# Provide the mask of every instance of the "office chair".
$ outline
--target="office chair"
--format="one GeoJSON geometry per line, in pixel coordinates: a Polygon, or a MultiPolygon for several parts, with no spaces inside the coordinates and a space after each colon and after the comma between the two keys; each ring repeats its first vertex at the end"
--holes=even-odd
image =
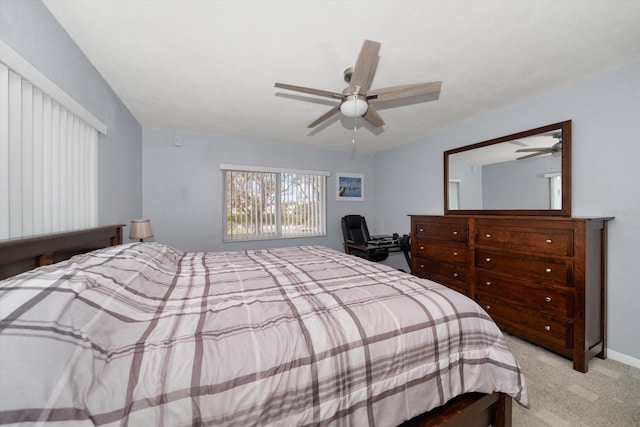
{"type": "Polygon", "coordinates": [[[349,247],[347,253],[376,262],[384,261],[387,258],[389,253],[388,248],[384,247],[372,249],[367,249],[368,243],[371,238],[367,227],[365,218],[360,215],[347,215],[342,218],[342,227],[344,242],[347,243],[364,246],[362,250],[357,249],[352,246],[349,247]]]}

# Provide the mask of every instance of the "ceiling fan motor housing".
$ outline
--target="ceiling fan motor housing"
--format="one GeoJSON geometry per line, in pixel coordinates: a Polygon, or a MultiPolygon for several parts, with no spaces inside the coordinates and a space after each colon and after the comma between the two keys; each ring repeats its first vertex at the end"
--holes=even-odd
{"type": "Polygon", "coordinates": [[[344,81],[348,84],[350,83],[352,75],[353,75],[353,67],[349,67],[345,69],[343,73],[344,81]]]}

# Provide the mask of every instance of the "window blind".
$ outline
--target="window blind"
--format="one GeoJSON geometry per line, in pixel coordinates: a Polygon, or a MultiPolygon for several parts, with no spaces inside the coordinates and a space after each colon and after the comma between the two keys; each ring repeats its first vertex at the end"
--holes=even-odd
{"type": "Polygon", "coordinates": [[[6,65],[0,62],[0,239],[12,238],[98,226],[98,171],[97,152],[98,130],[6,65]]]}
{"type": "Polygon", "coordinates": [[[220,165],[224,172],[225,201],[224,206],[224,241],[274,239],[322,236],[326,235],[326,173],[315,171],[309,171],[248,167],[233,165],[220,165]]]}

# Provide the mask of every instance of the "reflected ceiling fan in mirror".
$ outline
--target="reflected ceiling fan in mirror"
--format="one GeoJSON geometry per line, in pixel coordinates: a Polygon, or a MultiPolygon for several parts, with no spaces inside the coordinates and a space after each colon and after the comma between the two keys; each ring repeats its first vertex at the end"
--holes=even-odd
{"type": "Polygon", "coordinates": [[[521,157],[518,157],[517,160],[521,160],[543,155],[550,154],[556,157],[560,157],[562,154],[562,133],[553,133],[552,137],[559,140],[558,142],[554,144],[550,147],[532,148],[519,149],[515,151],[523,153],[529,152],[532,153],[521,157]]]}
{"type": "Polygon", "coordinates": [[[395,100],[429,94],[439,94],[442,82],[434,82],[410,84],[378,89],[370,89],[378,61],[378,54],[380,47],[380,42],[365,40],[362,47],[356,63],[353,68],[347,68],[344,72],[344,79],[349,85],[340,93],[280,83],[275,83],[275,87],[339,100],[341,102],[307,126],[312,128],[333,117],[340,112],[347,117],[362,117],[377,128],[386,124],[372,105],[379,102],[395,100]]]}

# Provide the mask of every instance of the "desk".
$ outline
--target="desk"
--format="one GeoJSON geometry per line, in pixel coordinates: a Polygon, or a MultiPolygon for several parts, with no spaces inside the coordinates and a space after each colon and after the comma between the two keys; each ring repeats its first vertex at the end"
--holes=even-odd
{"type": "Polygon", "coordinates": [[[382,245],[367,243],[369,244],[361,244],[346,242],[343,245],[346,253],[352,255],[358,256],[373,261],[380,261],[386,258],[389,252],[396,252],[403,251],[409,267],[411,264],[408,249],[404,251],[398,240],[392,245],[382,245]]]}
{"type": "Polygon", "coordinates": [[[357,252],[364,251],[371,252],[375,252],[380,249],[386,249],[390,252],[400,251],[400,244],[396,243],[391,245],[365,244],[347,242],[343,244],[347,254],[355,254],[351,251],[357,252]]]}

